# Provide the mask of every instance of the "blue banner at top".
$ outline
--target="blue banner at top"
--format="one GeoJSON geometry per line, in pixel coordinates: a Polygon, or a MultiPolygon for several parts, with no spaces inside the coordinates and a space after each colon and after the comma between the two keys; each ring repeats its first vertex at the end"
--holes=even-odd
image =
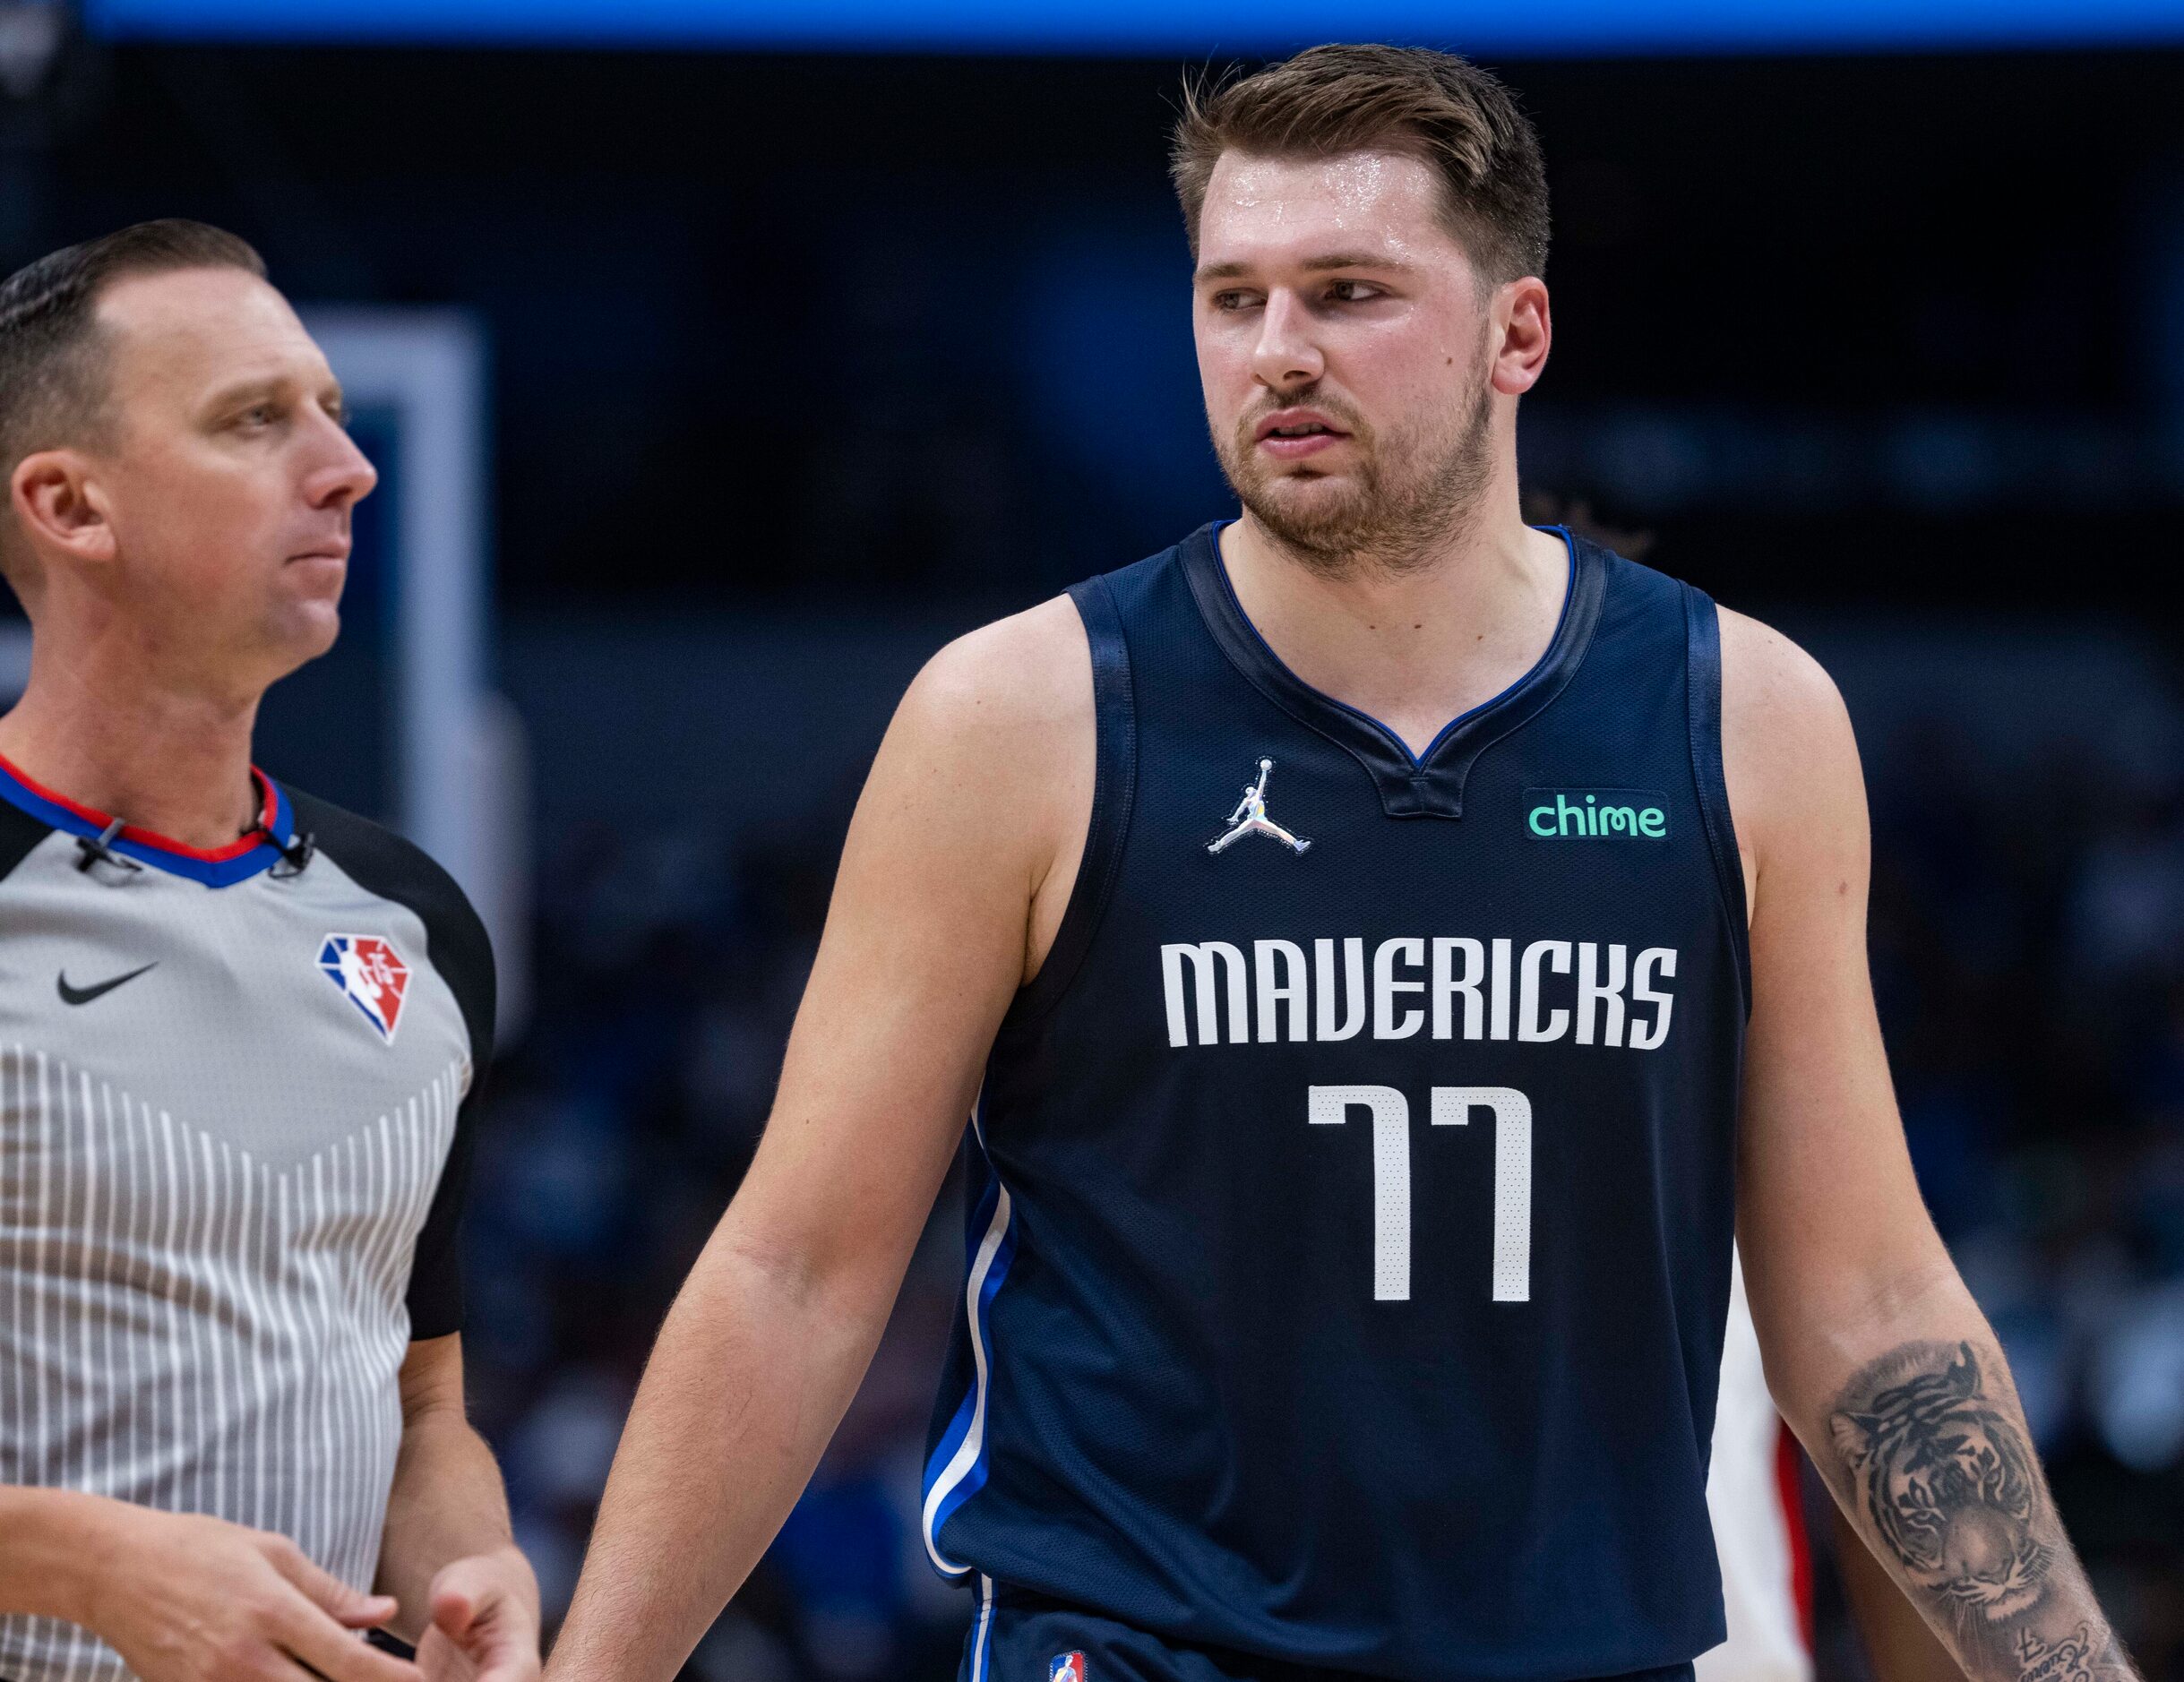
{"type": "Polygon", "coordinates": [[[90,28],[109,39],[963,52],[1201,55],[1269,53],[1328,39],[1397,40],[1520,56],[2184,44],[2184,0],[1346,0],[1339,5],[1290,0],[84,0],[90,28]]]}

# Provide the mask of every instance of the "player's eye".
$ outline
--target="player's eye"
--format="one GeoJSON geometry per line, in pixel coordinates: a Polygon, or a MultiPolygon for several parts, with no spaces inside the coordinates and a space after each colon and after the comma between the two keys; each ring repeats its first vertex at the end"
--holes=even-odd
{"type": "Polygon", "coordinates": [[[1210,301],[1216,310],[1233,311],[1251,307],[1260,300],[1255,293],[1241,290],[1230,290],[1214,294],[1210,301]]]}
{"type": "Polygon", "coordinates": [[[1339,279],[1330,283],[1327,294],[1332,301],[1346,303],[1365,301],[1381,295],[1380,289],[1368,282],[1354,279],[1339,279]]]}

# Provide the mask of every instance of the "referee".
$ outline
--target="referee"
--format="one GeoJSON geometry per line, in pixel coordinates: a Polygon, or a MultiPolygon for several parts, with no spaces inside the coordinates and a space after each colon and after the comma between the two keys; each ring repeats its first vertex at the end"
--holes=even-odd
{"type": "Polygon", "coordinates": [[[333,643],[355,505],[376,476],[344,431],[340,392],[321,354],[245,243],[202,224],[148,223],[42,258],[0,286],[0,468],[9,475],[0,563],[33,624],[30,686],[0,725],[0,1678],[8,1682],[252,1682],[321,1676],[344,1682],[528,1682],[538,1674],[537,1585],[512,1536],[497,1466],[464,1417],[456,1249],[475,1084],[489,1060],[495,979],[484,929],[453,882],[414,846],[254,769],[251,731],[263,690],[333,643]],[[375,1626],[417,1643],[409,1660],[357,1637],[375,1626]]]}

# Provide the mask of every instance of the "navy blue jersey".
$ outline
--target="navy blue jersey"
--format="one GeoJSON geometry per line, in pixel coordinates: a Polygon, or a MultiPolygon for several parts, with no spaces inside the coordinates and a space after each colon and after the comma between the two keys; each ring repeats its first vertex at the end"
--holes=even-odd
{"type": "Polygon", "coordinates": [[[1715,610],[1701,593],[1570,536],[1569,587],[1553,641],[1531,673],[1446,727],[1423,754],[1285,668],[1242,614],[1208,527],[1170,551],[1073,589],[1094,656],[1098,765],[1088,849],[1050,956],[997,1034],[967,1152],[969,1270],[926,1470],[925,1540],[939,1567],[1069,1604],[1170,1639],[1306,1667],[1406,1678],[1558,1680],[1674,1669],[1724,1637],[1704,1486],[1731,1271],[1734,1120],[1748,991],[1743,890],[1722,774],[1715,610]]]}

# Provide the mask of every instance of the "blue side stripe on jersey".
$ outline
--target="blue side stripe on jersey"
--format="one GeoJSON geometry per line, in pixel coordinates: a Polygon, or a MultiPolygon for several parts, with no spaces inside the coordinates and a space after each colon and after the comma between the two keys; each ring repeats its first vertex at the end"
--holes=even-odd
{"type": "Polygon", "coordinates": [[[943,1471],[952,1461],[968,1433],[976,1410],[978,1386],[974,1380],[930,1458],[925,1468],[921,1502],[930,1497],[943,1471]]]}
{"type": "MultiPolygon", "coordinates": [[[[933,1526],[935,1538],[952,1513],[982,1487],[988,1474],[990,1458],[984,1427],[985,1392],[990,1384],[990,1376],[983,1378],[975,1398],[970,1427],[979,1432],[976,1455],[959,1483],[942,1497],[933,1526]]],[[[980,1293],[977,1310],[981,1345],[988,1350],[989,1369],[991,1360],[988,1326],[992,1303],[1003,1281],[1017,1248],[1017,1233],[1012,1221],[1005,1231],[980,1293]]]]}
{"type": "Polygon", "coordinates": [[[986,1480],[990,1459],[985,1431],[991,1369],[990,1311],[1018,1248],[1012,1201],[985,1151],[980,1119],[973,1117],[973,1140],[987,1167],[988,1184],[981,1197],[970,1230],[974,1240],[965,1299],[975,1364],[974,1384],[928,1463],[923,1506],[924,1539],[930,1561],[943,1576],[960,1579],[970,1567],[950,1560],[941,1550],[938,1538],[948,1520],[986,1480]]]}
{"type": "MultiPolygon", "coordinates": [[[[921,1493],[921,1507],[956,1455],[970,1429],[979,1398],[979,1387],[975,1378],[926,1461],[921,1493]]],[[[967,1268],[975,1263],[981,1240],[990,1226],[999,1201],[1000,1183],[988,1163],[985,1185],[975,1205],[967,1215],[965,1244],[967,1268]]]]}

